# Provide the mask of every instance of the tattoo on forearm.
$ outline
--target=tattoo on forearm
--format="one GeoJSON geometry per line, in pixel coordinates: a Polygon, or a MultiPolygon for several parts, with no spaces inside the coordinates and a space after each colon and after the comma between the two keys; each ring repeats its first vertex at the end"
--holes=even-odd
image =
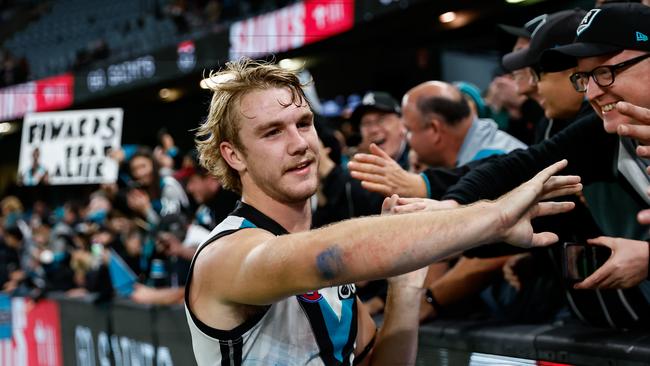
{"type": "Polygon", "coordinates": [[[323,279],[329,280],[333,279],[340,275],[343,270],[344,265],[343,263],[341,249],[335,244],[326,249],[316,256],[316,263],[318,270],[323,279]]]}

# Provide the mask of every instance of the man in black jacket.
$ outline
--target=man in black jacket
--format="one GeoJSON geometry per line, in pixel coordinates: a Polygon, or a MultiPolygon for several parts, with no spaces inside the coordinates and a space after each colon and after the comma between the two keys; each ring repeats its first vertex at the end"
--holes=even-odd
{"type": "MultiPolygon", "coordinates": [[[[503,66],[512,72],[527,69],[526,73],[534,75],[534,86],[536,97],[543,105],[546,118],[542,123],[545,127],[539,138],[543,140],[555,134],[573,122],[594,113],[587,103],[583,103],[583,95],[574,89],[567,78],[575,71],[576,61],[571,59],[543,70],[539,66],[539,60],[543,51],[555,46],[572,43],[578,25],[586,13],[580,10],[568,10],[534,18],[540,20],[533,30],[534,34],[528,46],[514,51],[503,58],[503,66]]],[[[422,306],[422,318],[434,316],[439,309],[434,308],[438,306],[445,307],[464,299],[470,294],[478,292],[500,274],[504,263],[511,267],[515,266],[515,258],[499,255],[508,253],[495,253],[494,249],[470,252],[439,280],[431,269],[428,284],[431,291],[426,301],[436,306],[422,306]],[[468,258],[477,256],[490,258],[468,258]]],[[[377,180],[362,183],[368,187],[407,187],[411,181],[416,181],[426,188],[422,181],[431,181],[429,193],[424,189],[420,189],[419,197],[428,193],[429,197],[439,198],[458,176],[485,162],[481,161],[470,166],[452,171],[436,169],[429,169],[420,176],[407,173],[398,168],[397,164],[386,159],[365,171],[359,167],[372,164],[364,164],[355,157],[355,163],[350,165],[351,171],[362,171],[367,178],[371,173],[380,176],[379,171],[398,171],[415,179],[402,179],[399,174],[392,175],[388,172],[377,180]],[[381,184],[390,180],[393,184],[381,184]]],[[[576,198],[579,208],[562,219],[556,219],[553,223],[562,223],[561,227],[553,226],[554,230],[559,230],[562,237],[571,239],[592,237],[595,223],[582,204],[576,198]],[[574,233],[576,224],[580,230],[579,234],[574,233]]],[[[538,320],[546,318],[554,312],[555,306],[549,306],[542,311],[534,314],[528,309],[525,314],[519,313],[527,320],[538,320]]],[[[500,311],[507,304],[513,304],[514,296],[510,289],[499,284],[496,288],[503,289],[498,297],[509,300],[501,301],[500,311]]],[[[543,273],[548,273],[552,267],[545,261],[534,261],[544,263],[539,265],[543,273]]],[[[411,196],[399,191],[379,191],[385,194],[397,193],[401,195],[411,196]]],[[[530,298],[530,291],[516,296],[530,298]]],[[[436,204],[437,208],[445,208],[446,204],[436,204]]],[[[514,306],[508,306],[508,312],[512,314],[514,306]]],[[[404,118],[408,117],[407,107],[403,106],[405,113],[404,118]]],[[[553,298],[563,298],[561,293],[553,298]]],[[[485,298],[490,302],[492,295],[485,298]]],[[[376,156],[372,159],[377,160],[381,156],[376,156]]],[[[513,318],[520,318],[516,314],[513,318]]],[[[539,257],[546,258],[545,254],[539,257]]]]}
{"type": "MultiPolygon", "coordinates": [[[[650,50],[650,43],[641,41],[637,42],[620,38],[620,34],[650,33],[648,19],[650,8],[636,4],[613,4],[590,12],[578,29],[579,34],[574,48],[559,49],[541,60],[548,63],[558,62],[557,52],[584,51],[583,56],[578,58],[578,71],[572,78],[576,87],[583,91],[598,114],[604,118],[588,117],[574,124],[550,140],[524,151],[517,152],[474,170],[448,191],[445,197],[463,203],[488,198],[529,175],[529,171],[545,161],[563,157],[568,159],[570,172],[581,176],[586,184],[597,181],[616,181],[627,189],[637,191],[638,181],[627,173],[626,163],[633,162],[623,139],[621,143],[615,134],[618,126],[628,123],[628,119],[614,109],[617,102],[625,101],[644,107],[650,106],[650,100],[646,88],[650,72],[650,63],[640,58],[650,50]],[[593,69],[614,70],[609,81],[600,79],[596,83],[593,69]],[[607,27],[626,28],[615,33],[608,33],[607,27]],[[636,59],[635,65],[628,62],[625,68],[612,66],[636,59]],[[603,44],[595,43],[602,38],[603,44]]],[[[610,247],[613,251],[612,257],[601,269],[576,287],[581,288],[624,288],[634,286],[648,276],[648,244],[643,241],[618,238],[596,238],[591,243],[610,247]]],[[[648,207],[648,199],[644,192],[636,195],[639,205],[648,207]]],[[[646,173],[637,166],[636,172],[646,173]]]]}
{"type": "MultiPolygon", "coordinates": [[[[647,90],[649,70],[648,61],[643,55],[650,51],[647,40],[649,8],[631,4],[619,4],[593,10],[578,26],[577,51],[592,51],[572,57],[559,57],[554,51],[542,58],[542,67],[547,69],[577,61],[579,72],[572,78],[578,91],[587,91],[587,98],[598,114],[605,117],[605,131],[601,119],[595,114],[583,115],[567,128],[552,138],[525,151],[517,151],[505,156],[492,159],[490,163],[455,172],[430,172],[431,191],[437,193],[445,190],[450,182],[471,170],[459,183],[451,188],[442,198],[460,203],[470,203],[482,199],[494,198],[528,178],[537,167],[560,158],[568,158],[570,172],[582,176],[584,183],[612,182],[631,196],[638,209],[628,209],[628,217],[614,217],[633,223],[637,210],[648,206],[647,196],[642,188],[648,185],[642,162],[633,158],[614,133],[630,123],[613,109],[617,101],[619,110],[629,113],[636,106],[646,108],[650,106],[647,90]],[[621,169],[637,173],[630,178],[621,169]],[[612,77],[608,80],[597,79],[603,75],[612,77]],[[616,26],[617,32],[608,32],[616,26]]],[[[637,236],[624,236],[631,239],[600,236],[589,242],[612,248],[613,255],[599,270],[575,288],[629,288],[641,283],[643,289],[648,282],[642,282],[648,274],[648,246],[642,233],[637,236]]],[[[590,302],[601,303],[608,297],[618,299],[618,307],[626,310],[619,315],[603,304],[604,320],[601,324],[634,326],[650,309],[638,287],[623,293],[619,291],[605,293],[595,292],[599,299],[590,302]]],[[[493,255],[505,254],[492,249],[493,255]]],[[[584,228],[576,224],[576,230],[584,228]]]]}
{"type": "MultiPolygon", "coordinates": [[[[613,4],[589,12],[578,27],[576,42],[572,45],[558,48],[542,56],[542,64],[551,65],[568,60],[567,55],[577,59],[578,71],[570,77],[576,89],[584,93],[599,117],[588,116],[574,123],[554,137],[525,151],[518,151],[478,167],[465,176],[447,192],[444,198],[466,203],[493,197],[526,179],[536,167],[559,158],[569,159],[569,172],[581,176],[585,185],[595,182],[612,181],[633,194],[639,207],[646,208],[650,202],[646,194],[649,180],[642,161],[634,156],[634,141],[616,136],[617,129],[624,129],[631,121],[617,109],[631,108],[628,103],[644,108],[650,107],[650,98],[646,88],[650,83],[650,43],[645,36],[650,34],[650,8],[637,4],[613,4]]],[[[649,249],[644,237],[626,238],[600,237],[589,240],[591,244],[609,247],[612,251],[612,257],[593,274],[574,287],[578,289],[621,289],[637,286],[643,292],[647,285],[649,249]]],[[[634,322],[642,318],[650,308],[641,295],[641,302],[627,303],[627,316],[634,322]]],[[[618,324],[612,313],[605,309],[610,325],[618,324]]],[[[636,211],[630,210],[628,220],[633,221],[636,211]]],[[[623,296],[622,291],[613,295],[623,296]]]]}

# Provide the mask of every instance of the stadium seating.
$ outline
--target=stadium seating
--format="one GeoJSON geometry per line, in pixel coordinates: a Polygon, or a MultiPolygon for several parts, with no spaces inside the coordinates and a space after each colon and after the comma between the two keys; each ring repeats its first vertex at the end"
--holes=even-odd
{"type": "Polygon", "coordinates": [[[31,78],[36,79],[70,70],[74,67],[83,52],[92,53],[103,41],[108,51],[104,56],[113,59],[122,59],[173,44],[180,39],[175,25],[170,17],[161,14],[168,1],[142,0],[138,1],[118,0],[108,2],[100,0],[63,0],[52,2],[50,9],[38,19],[28,24],[26,28],[16,33],[5,42],[3,46],[19,57],[26,57],[31,69],[31,78]]]}

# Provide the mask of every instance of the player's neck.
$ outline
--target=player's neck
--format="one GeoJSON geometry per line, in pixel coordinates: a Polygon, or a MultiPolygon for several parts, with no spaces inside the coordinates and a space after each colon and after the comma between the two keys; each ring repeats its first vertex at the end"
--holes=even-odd
{"type": "Polygon", "coordinates": [[[246,192],[242,192],[242,201],[258,210],[281,225],[290,233],[305,231],[309,230],[311,225],[311,208],[309,199],[300,202],[290,203],[281,202],[271,197],[260,192],[257,194],[246,192]]]}

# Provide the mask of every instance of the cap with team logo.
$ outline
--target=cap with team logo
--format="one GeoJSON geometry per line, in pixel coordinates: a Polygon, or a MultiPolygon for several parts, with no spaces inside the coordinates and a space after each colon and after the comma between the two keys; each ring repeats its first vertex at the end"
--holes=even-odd
{"type": "Polygon", "coordinates": [[[567,56],[577,58],[591,57],[620,52],[626,49],[646,51],[650,51],[650,7],[639,3],[615,3],[606,4],[601,7],[590,10],[581,21],[576,30],[576,37],[573,44],[562,46],[546,51],[542,57],[542,67],[546,66],[550,67],[567,56]]]}
{"type": "MultiPolygon", "coordinates": [[[[538,64],[543,51],[561,45],[569,44],[573,42],[576,28],[585,15],[585,11],[578,9],[573,10],[567,10],[554,13],[543,19],[533,33],[530,44],[527,48],[522,49],[506,54],[502,59],[502,64],[506,70],[513,71],[538,64]]],[[[572,62],[562,65],[558,65],[558,68],[551,70],[543,70],[552,72],[561,71],[569,68],[575,66],[575,58],[572,62]]]]}
{"type": "Polygon", "coordinates": [[[351,116],[351,121],[356,123],[360,122],[362,116],[369,111],[377,111],[389,113],[394,113],[400,115],[401,111],[398,102],[389,94],[385,92],[369,92],[364,95],[361,101],[354,110],[351,116]]]}

